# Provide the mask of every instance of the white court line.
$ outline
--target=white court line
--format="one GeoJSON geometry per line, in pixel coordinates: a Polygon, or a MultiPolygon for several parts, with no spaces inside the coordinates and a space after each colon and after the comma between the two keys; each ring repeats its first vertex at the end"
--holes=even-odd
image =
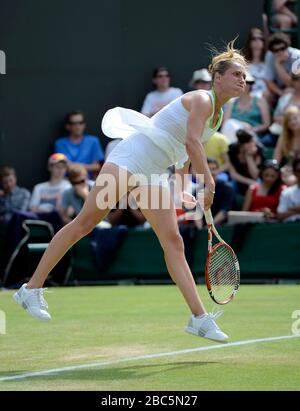
{"type": "Polygon", "coordinates": [[[0,377],[0,382],[6,381],[19,380],[28,378],[33,377],[37,377],[66,372],[92,368],[104,366],[117,364],[125,362],[136,361],[148,359],[159,358],[163,357],[174,356],[195,352],[205,351],[224,348],[253,344],[263,342],[268,342],[295,338],[300,337],[300,334],[295,334],[291,335],[273,337],[239,341],[225,344],[220,344],[195,348],[181,350],[168,352],[148,354],[144,355],[127,357],[113,360],[109,360],[100,362],[89,363],[85,364],[52,369],[25,373],[17,375],[10,376],[0,377]]]}

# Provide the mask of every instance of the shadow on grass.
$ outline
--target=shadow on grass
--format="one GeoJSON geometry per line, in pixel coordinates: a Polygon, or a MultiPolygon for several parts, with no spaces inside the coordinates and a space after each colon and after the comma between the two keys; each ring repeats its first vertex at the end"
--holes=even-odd
{"type": "MultiPolygon", "coordinates": [[[[207,362],[196,361],[192,362],[181,362],[162,364],[153,364],[112,367],[110,368],[106,366],[98,369],[94,368],[62,372],[62,373],[44,375],[26,378],[26,380],[41,380],[45,378],[50,381],[61,380],[81,380],[85,381],[89,380],[94,381],[102,381],[134,379],[138,379],[152,376],[157,374],[166,373],[178,372],[182,371],[183,373],[188,374],[190,369],[193,368],[216,364],[220,364],[217,362],[207,362]]],[[[17,372],[3,373],[3,376],[17,375],[17,372]]],[[[14,384],[19,380],[13,380],[14,384]]],[[[22,378],[20,382],[24,381],[22,378]]]]}

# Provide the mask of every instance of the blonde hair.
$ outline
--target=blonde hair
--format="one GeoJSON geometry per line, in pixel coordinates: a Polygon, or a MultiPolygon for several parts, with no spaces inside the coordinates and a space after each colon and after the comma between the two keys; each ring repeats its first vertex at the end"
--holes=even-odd
{"type": "Polygon", "coordinates": [[[283,124],[283,128],[281,136],[282,140],[282,148],[284,156],[289,156],[292,146],[292,141],[294,137],[293,131],[289,128],[289,122],[291,115],[296,115],[300,116],[300,109],[296,106],[291,106],[286,109],[286,110],[284,114],[283,124]]]}
{"type": "Polygon", "coordinates": [[[247,68],[247,62],[245,58],[240,51],[234,47],[235,40],[236,42],[237,37],[226,45],[226,50],[220,53],[216,48],[210,48],[214,56],[211,63],[208,68],[212,76],[212,80],[214,80],[215,74],[219,72],[222,76],[225,73],[232,63],[238,63],[247,68]]]}

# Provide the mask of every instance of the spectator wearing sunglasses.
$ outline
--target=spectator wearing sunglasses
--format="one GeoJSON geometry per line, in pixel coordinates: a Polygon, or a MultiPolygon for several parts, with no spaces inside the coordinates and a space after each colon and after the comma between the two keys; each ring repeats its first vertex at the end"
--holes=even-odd
{"type": "Polygon", "coordinates": [[[69,222],[78,215],[94,183],[88,179],[88,174],[86,169],[83,165],[79,164],[70,164],[68,172],[68,177],[70,182],[72,186],[63,192],[61,203],[60,214],[65,224],[69,222]]]}
{"type": "Polygon", "coordinates": [[[268,88],[277,98],[283,95],[286,89],[293,86],[292,76],[293,71],[295,75],[299,69],[300,64],[297,62],[300,57],[300,50],[290,47],[290,38],[284,33],[275,33],[270,36],[268,46],[269,50],[266,56],[267,73],[266,75],[268,88]]]}
{"type": "Polygon", "coordinates": [[[68,133],[68,136],[58,139],[55,143],[55,152],[65,154],[69,161],[69,163],[79,163],[83,165],[87,171],[90,179],[95,179],[100,171],[102,163],[104,159],[104,154],[99,139],[95,136],[85,134],[86,124],[84,113],[80,111],[73,111],[67,115],[65,126],[68,133]]]}
{"type": "Polygon", "coordinates": [[[268,98],[268,91],[266,83],[266,66],[265,62],[266,48],[266,40],[262,30],[254,27],[250,31],[246,43],[244,51],[246,59],[249,63],[248,68],[249,73],[254,77],[255,81],[252,87],[251,94],[259,97],[263,96],[268,98]]]}
{"type": "Polygon", "coordinates": [[[145,98],[141,111],[145,116],[151,117],[155,114],[161,109],[172,101],[177,98],[183,94],[182,90],[178,88],[170,87],[170,75],[168,69],[164,67],[160,67],[153,70],[152,80],[153,86],[155,90],[148,93],[145,98]]]}

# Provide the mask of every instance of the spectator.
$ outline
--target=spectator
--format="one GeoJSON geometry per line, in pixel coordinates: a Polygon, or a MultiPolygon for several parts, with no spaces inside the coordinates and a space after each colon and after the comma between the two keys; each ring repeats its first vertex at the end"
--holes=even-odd
{"type": "Polygon", "coordinates": [[[256,80],[254,78],[249,72],[246,79],[246,87],[244,93],[238,98],[227,103],[224,115],[224,120],[223,133],[227,136],[226,126],[225,122],[229,119],[237,120],[241,128],[251,131],[259,135],[262,141],[268,136],[267,132],[271,122],[269,106],[267,102],[263,97],[259,98],[251,95],[251,89],[256,80]]]}
{"type": "Polygon", "coordinates": [[[70,183],[65,179],[65,175],[67,170],[67,165],[68,161],[65,155],[61,153],[55,153],[50,156],[48,162],[48,170],[50,174],[50,179],[46,182],[38,184],[34,187],[30,203],[30,208],[32,212],[41,213],[50,212],[54,210],[58,210],[60,207],[62,193],[67,189],[70,188],[70,183]]]}
{"type": "Polygon", "coordinates": [[[93,181],[88,180],[88,176],[86,168],[82,165],[78,164],[74,164],[69,167],[69,172],[68,177],[72,187],[64,191],[62,196],[61,207],[60,212],[64,223],[68,223],[77,215],[78,215],[93,185],[93,181]]]}
{"type": "Polygon", "coordinates": [[[294,65],[294,63],[297,67],[297,61],[300,57],[300,50],[290,47],[290,39],[285,33],[275,33],[270,36],[268,46],[269,50],[266,55],[267,74],[266,75],[268,88],[277,98],[283,95],[286,89],[287,88],[292,86],[292,72],[298,69],[294,65]]]}
{"type": "Polygon", "coordinates": [[[88,172],[91,179],[95,179],[101,168],[101,164],[104,159],[103,151],[98,138],[87,134],[85,134],[86,124],[85,118],[83,112],[79,111],[73,111],[67,115],[65,127],[69,134],[69,136],[58,139],[55,143],[55,152],[65,154],[70,163],[79,163],[83,165],[88,172]]]}
{"type": "Polygon", "coordinates": [[[292,221],[300,220],[300,158],[298,158],[293,161],[292,167],[294,175],[296,176],[297,182],[296,184],[292,186],[287,188],[281,193],[279,205],[277,209],[277,215],[279,219],[285,222],[292,221]]]}
{"type": "Polygon", "coordinates": [[[260,176],[262,180],[250,186],[246,194],[243,206],[243,211],[260,211],[264,212],[267,218],[275,218],[280,196],[282,191],[285,187],[282,182],[279,164],[276,160],[266,160],[263,165],[260,176]]]}
{"type": "Polygon", "coordinates": [[[19,187],[17,184],[17,179],[16,172],[14,168],[7,166],[5,166],[0,169],[0,186],[1,184],[0,193],[0,223],[8,224],[11,219],[13,215],[14,211],[27,211],[29,206],[30,198],[30,193],[27,189],[19,187]]]}
{"type": "Polygon", "coordinates": [[[183,94],[182,90],[178,88],[170,87],[170,75],[168,69],[164,67],[161,67],[154,70],[152,78],[153,84],[155,90],[147,94],[142,107],[141,111],[145,116],[151,117],[155,114],[161,109],[175,99],[183,94]]]}
{"type": "Polygon", "coordinates": [[[259,97],[263,96],[268,97],[268,91],[266,83],[266,66],[265,62],[266,46],[266,40],[262,30],[258,28],[251,28],[245,47],[245,56],[249,64],[248,68],[249,72],[254,78],[256,82],[252,85],[252,89],[251,91],[252,95],[259,97]]]}
{"type": "Polygon", "coordinates": [[[292,3],[295,3],[295,0],[273,0],[272,3],[273,14],[272,19],[272,23],[276,28],[277,26],[280,30],[284,30],[289,29],[294,25],[298,25],[298,19],[295,13],[292,12],[288,6],[292,3]]]}
{"type": "Polygon", "coordinates": [[[194,71],[193,74],[192,78],[189,84],[190,88],[194,90],[210,90],[211,86],[211,79],[212,81],[211,75],[206,68],[202,68],[202,69],[194,71]]]}
{"type": "Polygon", "coordinates": [[[228,154],[229,146],[226,136],[218,132],[216,132],[204,145],[205,152],[207,157],[211,157],[215,159],[219,165],[219,172],[222,173],[229,171],[230,165],[228,154]]]}
{"type": "Polygon", "coordinates": [[[208,165],[211,173],[216,183],[215,188],[215,195],[213,204],[211,208],[212,214],[214,218],[214,224],[220,224],[224,223],[227,219],[227,213],[234,208],[235,198],[235,193],[230,184],[224,181],[219,181],[218,176],[220,170],[218,162],[215,159],[208,157],[208,165]]]}
{"type": "Polygon", "coordinates": [[[279,162],[285,161],[291,164],[292,160],[296,157],[300,155],[300,108],[294,106],[290,106],[286,111],[284,115],[283,124],[283,128],[282,133],[279,138],[276,146],[273,158],[279,162]]]}
{"type": "Polygon", "coordinates": [[[283,121],[284,113],[289,106],[296,106],[300,109],[300,73],[298,74],[292,74],[292,87],[290,91],[279,98],[276,108],[273,114],[274,122],[280,124],[278,125],[283,125],[283,121]]]}
{"type": "Polygon", "coordinates": [[[244,130],[239,130],[237,133],[238,142],[230,145],[229,149],[230,169],[230,175],[235,184],[235,188],[238,194],[244,195],[250,185],[254,184],[259,176],[260,172],[260,168],[265,158],[264,157],[263,147],[256,140],[255,133],[244,130]]]}

